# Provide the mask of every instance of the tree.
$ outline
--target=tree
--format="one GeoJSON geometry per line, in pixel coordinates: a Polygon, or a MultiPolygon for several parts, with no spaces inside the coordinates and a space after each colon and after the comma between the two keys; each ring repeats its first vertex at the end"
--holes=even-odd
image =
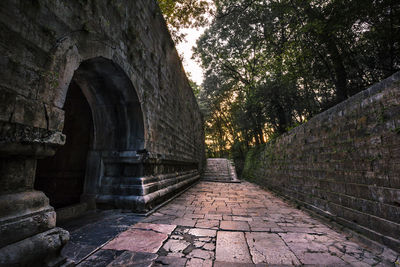
{"type": "Polygon", "coordinates": [[[392,74],[400,69],[400,2],[392,0],[217,0],[215,18],[211,26],[198,41],[195,54],[206,71],[203,98],[208,103],[210,123],[216,121],[217,114],[224,114],[229,126],[209,127],[209,135],[219,136],[214,140],[229,140],[232,148],[237,142],[249,145],[263,143],[266,137],[283,133],[292,126],[303,122],[315,114],[324,110],[392,74]],[[225,127],[230,138],[221,136],[220,130],[225,127]]]}
{"type": "Polygon", "coordinates": [[[159,5],[161,10],[168,25],[168,27],[175,42],[178,43],[182,41],[185,36],[179,29],[186,28],[195,28],[203,26],[207,24],[208,20],[208,16],[211,12],[210,2],[206,0],[158,0],[159,5]]]}

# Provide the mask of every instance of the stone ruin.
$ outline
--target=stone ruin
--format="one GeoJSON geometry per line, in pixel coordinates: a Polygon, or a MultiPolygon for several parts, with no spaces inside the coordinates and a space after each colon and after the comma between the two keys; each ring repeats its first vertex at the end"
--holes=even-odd
{"type": "Polygon", "coordinates": [[[23,1],[5,0],[0,2],[0,67],[0,237],[0,266],[61,266],[65,261],[58,253],[69,237],[68,232],[56,226],[57,221],[77,216],[88,209],[101,208],[114,208],[146,213],[197,181],[204,165],[204,139],[201,114],[164,21],[155,0],[63,1],[41,0],[23,1]]]}

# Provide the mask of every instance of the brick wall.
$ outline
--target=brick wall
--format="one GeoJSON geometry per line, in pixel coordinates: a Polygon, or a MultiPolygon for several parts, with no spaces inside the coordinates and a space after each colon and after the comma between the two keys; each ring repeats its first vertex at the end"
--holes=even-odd
{"type": "MultiPolygon", "coordinates": [[[[68,1],[38,0],[33,1],[5,0],[0,2],[0,235],[0,266],[47,266],[51,263],[60,267],[64,259],[59,253],[60,249],[68,240],[68,232],[56,227],[56,215],[48,200],[54,187],[63,192],[75,181],[84,179],[83,194],[79,197],[81,191],[67,192],[75,194],[74,201],[95,202],[145,212],[198,180],[204,161],[204,137],[201,113],[156,0],[68,1]],[[89,138],[89,148],[80,154],[86,163],[85,178],[81,167],[79,176],[61,175],[56,162],[44,162],[70,144],[74,133],[77,140],[85,131],[79,127],[72,127],[73,131],[62,131],[67,122],[84,116],[69,117],[65,104],[69,90],[78,85],[90,108],[80,110],[77,102],[73,101],[71,111],[85,113],[91,112],[93,126],[85,138],[89,138]]],[[[67,164],[77,150],[64,149],[68,152],[59,162],[67,164]]],[[[64,173],[72,173],[76,165],[69,164],[64,173]]]]}
{"type": "Polygon", "coordinates": [[[400,252],[400,71],[392,76],[309,120],[309,121],[269,143],[264,147],[253,150],[247,156],[244,174],[245,177],[326,216],[333,218],[343,224],[371,238],[400,252]]]}
{"type": "MultiPolygon", "coordinates": [[[[161,155],[165,159],[199,162],[204,161],[204,141],[201,114],[170,35],[155,0],[122,1],[22,1],[6,0],[0,3],[0,69],[0,120],[1,128],[7,128],[3,123],[23,125],[32,128],[40,128],[52,131],[61,131],[63,127],[64,113],[62,109],[72,76],[81,63],[86,60],[98,57],[106,58],[118,65],[129,78],[138,96],[143,114],[145,148],[154,156],[161,155]]],[[[5,131],[0,142],[6,141],[4,135],[15,135],[5,131]]]]}

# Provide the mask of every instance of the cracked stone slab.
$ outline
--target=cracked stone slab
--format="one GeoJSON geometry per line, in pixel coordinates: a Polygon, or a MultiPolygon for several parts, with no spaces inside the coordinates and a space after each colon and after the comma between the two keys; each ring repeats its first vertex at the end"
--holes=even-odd
{"type": "Polygon", "coordinates": [[[249,246],[250,251],[254,263],[262,263],[282,265],[298,265],[301,263],[299,261],[286,245],[282,239],[276,234],[259,232],[260,233],[246,233],[246,239],[249,246]]]}
{"type": "Polygon", "coordinates": [[[163,248],[165,251],[175,253],[184,251],[190,244],[190,243],[183,240],[178,240],[170,239],[164,244],[163,248]]]}
{"type": "Polygon", "coordinates": [[[158,233],[153,231],[134,229],[132,228],[122,233],[114,239],[107,244],[103,249],[126,250],[136,252],[156,253],[161,247],[163,243],[168,237],[168,235],[163,233],[158,233]]]}
{"type": "Polygon", "coordinates": [[[215,250],[215,245],[211,243],[207,243],[201,247],[204,248],[202,249],[213,251],[215,250]]]}
{"type": "Polygon", "coordinates": [[[160,256],[154,261],[153,267],[163,267],[167,266],[176,267],[185,267],[186,265],[187,259],[180,257],[179,257],[160,256]]]}
{"type": "Polygon", "coordinates": [[[132,251],[125,251],[113,261],[109,264],[106,266],[108,267],[132,266],[151,267],[158,256],[157,254],[130,252],[132,251]]]}
{"type": "Polygon", "coordinates": [[[204,229],[197,228],[193,228],[188,231],[188,234],[193,235],[199,237],[215,237],[217,232],[216,230],[204,229]]]}
{"type": "Polygon", "coordinates": [[[252,263],[251,257],[248,249],[244,234],[243,232],[236,232],[218,231],[217,235],[216,250],[216,261],[227,262],[252,263]]]}
{"type": "Polygon", "coordinates": [[[212,260],[206,260],[195,258],[193,258],[189,260],[186,266],[187,267],[212,267],[213,265],[213,264],[212,260]]]}
{"type": "Polygon", "coordinates": [[[214,257],[214,252],[204,250],[200,249],[194,249],[186,256],[189,258],[197,258],[205,260],[213,259],[214,257]]]}
{"type": "Polygon", "coordinates": [[[163,233],[169,235],[173,232],[176,227],[176,225],[159,224],[145,223],[138,223],[130,227],[132,228],[146,230],[152,230],[159,233],[163,233]]]}
{"type": "Polygon", "coordinates": [[[245,263],[241,263],[223,262],[215,261],[213,267],[266,267],[265,264],[259,264],[245,263]]]}

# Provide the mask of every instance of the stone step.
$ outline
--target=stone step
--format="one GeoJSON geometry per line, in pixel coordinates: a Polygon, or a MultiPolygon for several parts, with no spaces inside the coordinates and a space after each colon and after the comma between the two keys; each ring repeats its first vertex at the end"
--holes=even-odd
{"type": "Polygon", "coordinates": [[[202,179],[206,181],[229,182],[240,182],[237,178],[235,170],[233,166],[232,162],[227,159],[223,158],[215,158],[211,159],[207,159],[207,162],[205,170],[202,179]]]}
{"type": "MultiPolygon", "coordinates": [[[[117,184],[117,185],[121,184],[128,185],[144,185],[156,182],[157,181],[166,180],[177,176],[177,173],[170,173],[168,174],[164,174],[148,176],[140,177],[115,176],[106,176],[102,178],[102,184],[107,185],[117,184]]],[[[189,171],[185,171],[179,172],[179,175],[191,174],[192,173],[197,173],[197,170],[193,170],[189,171]]]]}
{"type": "Polygon", "coordinates": [[[172,198],[178,190],[182,190],[188,187],[198,180],[200,177],[197,173],[181,181],[168,186],[151,193],[142,196],[138,195],[125,195],[103,194],[99,194],[96,198],[97,203],[101,205],[109,205],[121,208],[121,209],[134,210],[139,213],[145,214],[150,211],[154,208],[159,204],[172,198]]]}
{"type": "Polygon", "coordinates": [[[105,194],[109,194],[110,192],[114,192],[118,191],[120,196],[127,196],[131,195],[142,196],[152,193],[167,187],[181,182],[192,177],[197,175],[197,171],[193,171],[188,173],[187,172],[179,175],[160,175],[154,177],[154,182],[142,185],[138,184],[126,184],[122,182],[127,180],[125,178],[119,179],[115,179],[109,184],[102,184],[101,191],[100,193],[105,194]]]}

